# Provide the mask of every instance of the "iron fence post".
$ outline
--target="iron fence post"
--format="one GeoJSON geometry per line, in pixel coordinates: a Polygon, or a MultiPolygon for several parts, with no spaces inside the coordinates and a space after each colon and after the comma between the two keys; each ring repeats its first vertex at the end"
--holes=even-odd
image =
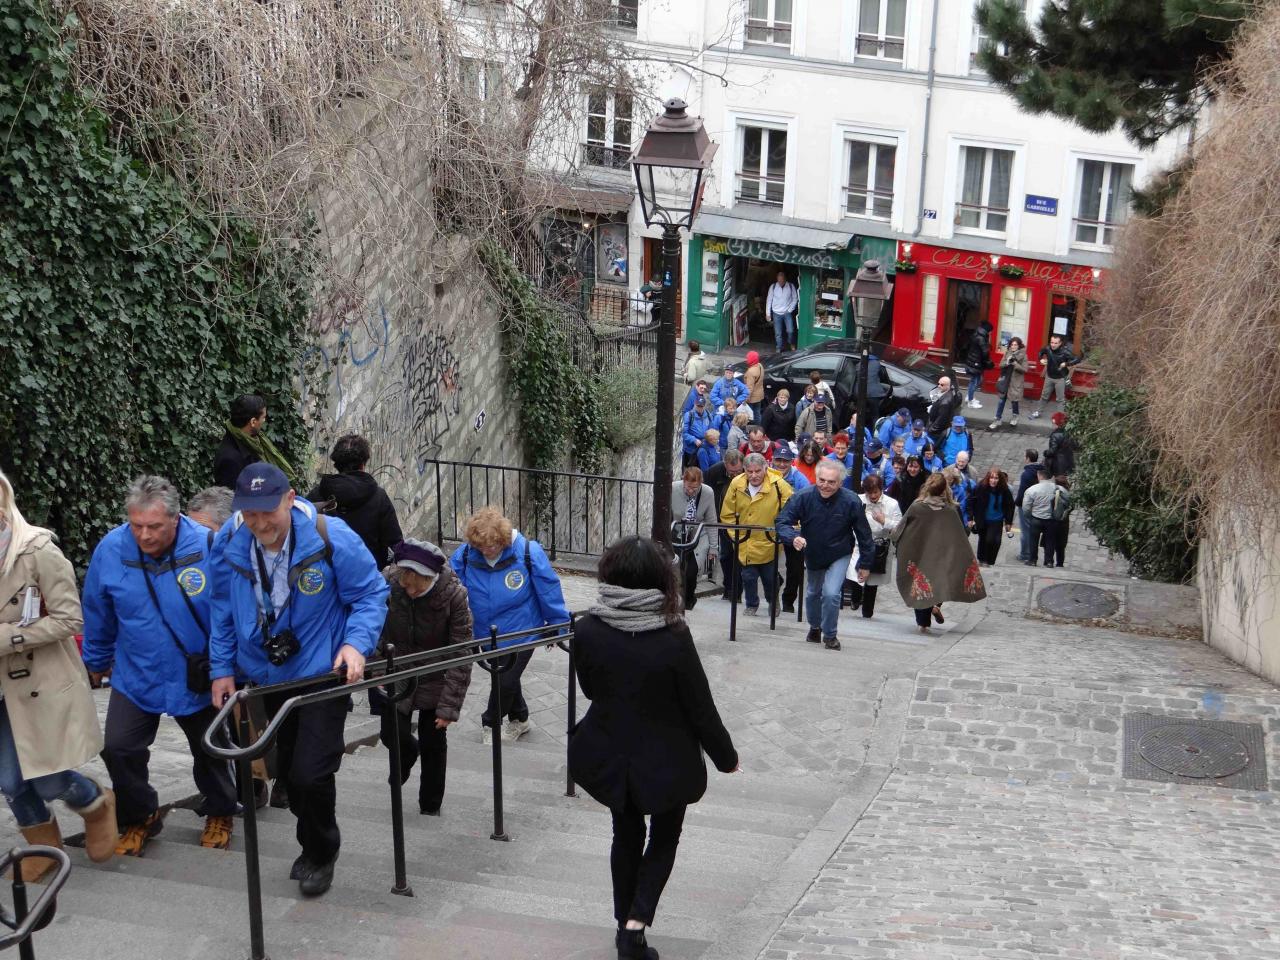
{"type": "Polygon", "coordinates": [[[773,542],[772,574],[769,592],[770,626],[771,632],[776,630],[778,588],[779,584],[779,558],[780,548],[779,539],[773,534],[766,534],[773,542]]]}
{"type": "MultiPolygon", "coordinates": [[[[492,720],[497,725],[492,728],[493,797],[494,801],[494,829],[491,835],[491,840],[508,842],[510,838],[504,829],[503,818],[502,745],[501,729],[503,712],[501,681],[501,671],[499,658],[494,658],[491,662],[490,676],[493,687],[494,713],[492,720]]],[[[498,648],[497,639],[498,631],[496,624],[490,626],[490,646],[495,652],[498,648]]]]}
{"type": "Polygon", "coordinates": [[[440,462],[437,458],[434,462],[435,486],[435,494],[437,525],[437,533],[436,544],[444,544],[441,493],[441,485],[440,462]]]}
{"type": "MultiPolygon", "coordinates": [[[[407,882],[402,791],[403,781],[403,763],[399,730],[399,698],[394,685],[388,690],[384,710],[392,710],[389,751],[390,757],[390,773],[389,782],[391,797],[391,814],[393,838],[394,884],[391,892],[395,895],[413,897],[413,891],[407,882]]],[[[385,648],[386,675],[393,674],[395,646],[389,643],[385,648]]]]}
{"type": "Polygon", "coordinates": [[[576,726],[576,690],[577,686],[574,638],[576,634],[576,614],[571,612],[570,617],[570,634],[565,645],[566,652],[568,657],[568,669],[566,756],[566,797],[577,797],[575,783],[568,762],[567,750],[576,726]]]}
{"type": "MultiPolygon", "coordinates": [[[[246,872],[246,890],[248,899],[251,948],[250,960],[267,960],[265,944],[261,891],[261,877],[256,803],[254,795],[251,760],[242,757],[236,760],[237,774],[241,796],[246,872]]],[[[249,724],[249,706],[247,693],[242,689],[235,695],[240,698],[239,723],[241,743],[246,744],[253,742],[249,724]]]]}
{"type": "Polygon", "coordinates": [[[731,604],[729,640],[736,643],[736,631],[740,568],[739,548],[741,541],[741,531],[737,528],[740,521],[740,515],[735,514],[734,520],[735,527],[731,537],[733,544],[730,566],[730,598],[731,604]]]}
{"type": "MultiPolygon", "coordinates": [[[[22,860],[15,860],[12,869],[12,888],[14,908],[14,924],[15,930],[26,919],[29,907],[27,895],[26,885],[22,878],[22,860]]],[[[34,947],[32,941],[33,937],[29,937],[19,943],[19,954],[20,960],[35,960],[34,947]]]]}

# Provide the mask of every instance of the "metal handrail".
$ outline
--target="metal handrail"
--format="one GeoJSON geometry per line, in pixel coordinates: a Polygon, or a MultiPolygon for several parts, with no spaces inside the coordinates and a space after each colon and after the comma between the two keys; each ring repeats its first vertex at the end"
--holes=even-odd
{"type": "Polygon", "coordinates": [[[12,916],[0,907],[0,924],[10,928],[11,932],[0,937],[0,952],[18,945],[23,959],[34,958],[30,937],[52,920],[52,911],[56,906],[56,897],[71,873],[71,860],[63,849],[42,845],[12,848],[0,857],[0,872],[12,868],[13,878],[14,912],[12,916]],[[56,861],[55,872],[33,905],[27,906],[26,885],[21,876],[21,863],[24,859],[36,856],[56,861]]]}

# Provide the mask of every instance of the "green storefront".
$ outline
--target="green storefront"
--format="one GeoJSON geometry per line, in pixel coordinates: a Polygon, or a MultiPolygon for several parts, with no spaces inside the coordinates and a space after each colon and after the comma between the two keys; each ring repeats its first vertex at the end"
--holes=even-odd
{"type": "Polygon", "coordinates": [[[699,339],[704,349],[713,350],[754,341],[772,344],[773,336],[764,312],[764,297],[781,269],[798,288],[798,346],[804,348],[824,340],[854,335],[854,325],[845,292],[864,260],[879,260],[891,273],[896,256],[896,241],[853,234],[844,245],[813,249],[789,244],[696,233],[690,238],[686,290],[686,339],[699,339]]]}

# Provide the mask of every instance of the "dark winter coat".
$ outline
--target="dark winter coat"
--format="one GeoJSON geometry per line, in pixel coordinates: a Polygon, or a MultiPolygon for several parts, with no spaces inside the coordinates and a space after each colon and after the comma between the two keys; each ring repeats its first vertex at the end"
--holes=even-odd
{"type": "Polygon", "coordinates": [[[1014,498],[1012,492],[1007,489],[1001,490],[997,489],[993,490],[988,483],[984,481],[978,485],[976,489],[971,492],[968,502],[968,508],[970,517],[979,531],[985,529],[987,525],[986,515],[989,502],[993,496],[997,498],[1002,515],[1004,525],[1012,524],[1014,509],[1014,498]]]}
{"type": "Polygon", "coordinates": [[[1082,358],[1075,356],[1071,349],[1064,344],[1056,350],[1046,346],[1039,351],[1038,357],[1047,360],[1044,373],[1048,379],[1062,379],[1070,373],[1070,367],[1080,363],[1082,358]]]}
{"type": "Polygon", "coordinates": [[[1047,448],[1043,455],[1044,462],[1049,469],[1051,476],[1063,476],[1071,474],[1074,470],[1074,442],[1064,428],[1058,427],[1050,434],[1047,448]]]}
{"type": "Polygon", "coordinates": [[[1024,465],[1019,481],[1017,492],[1014,499],[1015,506],[1021,509],[1025,492],[1038,482],[1038,463],[1024,465]]]}
{"type": "Polygon", "coordinates": [[[785,409],[781,408],[776,402],[768,405],[765,409],[761,419],[761,424],[767,436],[773,441],[791,441],[795,439],[795,432],[797,417],[795,406],[789,403],[785,409]]]}
{"type": "MultiPolygon", "coordinates": [[[[379,641],[378,656],[385,656],[385,644],[394,644],[396,658],[473,640],[473,624],[466,589],[446,564],[431,590],[421,597],[411,598],[401,585],[394,571],[388,577],[391,586],[387,615],[379,641]]],[[[444,672],[420,677],[414,695],[398,704],[401,711],[421,710],[432,711],[438,719],[457,721],[471,678],[471,666],[467,665],[444,672]]]]}
{"type": "Polygon", "coordinates": [[[775,522],[775,529],[785,543],[791,544],[799,534],[807,541],[802,554],[808,570],[823,570],[839,559],[850,556],[856,542],[859,553],[859,566],[869,569],[874,555],[871,530],[865,514],[865,506],[861,498],[842,486],[830,498],[823,497],[819,488],[815,486],[807,488],[790,498],[775,522]]]}
{"type": "Polygon", "coordinates": [[[905,471],[897,476],[892,484],[885,490],[885,494],[895,500],[904,511],[916,500],[923,485],[931,473],[922,466],[920,472],[914,477],[905,471]]]}
{"type": "Polygon", "coordinates": [[[927,426],[929,433],[938,443],[951,428],[953,418],[959,412],[964,399],[958,388],[953,385],[950,391],[938,397],[929,408],[927,426]]]}
{"type": "Polygon", "coordinates": [[[924,609],[946,602],[975,602],[986,597],[985,585],[965,528],[954,506],[941,497],[928,497],[912,503],[891,535],[897,549],[896,580],[899,591],[906,605],[915,609],[924,609]]]}
{"type": "Polygon", "coordinates": [[[729,485],[737,474],[731,474],[722,460],[704,473],[704,482],[711,487],[715,495],[717,517],[729,485]]]}
{"type": "Polygon", "coordinates": [[[993,327],[985,319],[972,333],[965,349],[964,358],[965,367],[971,375],[979,375],[993,365],[990,357],[991,347],[990,340],[993,327]]]}
{"type": "Polygon", "coordinates": [[[703,751],[721,772],[732,772],[738,765],[738,754],[718,713],[699,657],[687,625],[634,634],[619,630],[589,614],[577,620],[574,642],[574,658],[581,690],[593,702],[571,737],[567,759],[573,779],[598,801],[613,810],[624,809],[628,799],[644,814],[662,813],[699,800],[708,784],[703,751]]]}
{"type": "Polygon", "coordinates": [[[248,465],[259,462],[260,458],[257,453],[245,446],[229,431],[225,431],[214,457],[213,470],[213,485],[234,489],[236,481],[241,471],[248,465]]]}
{"type": "Polygon", "coordinates": [[[325,512],[343,520],[359,535],[380,568],[390,561],[392,547],[403,539],[395,508],[387,494],[369,473],[362,471],[352,471],[339,474],[323,475],[318,486],[308,494],[307,499],[318,505],[331,501],[336,505],[325,512]]]}

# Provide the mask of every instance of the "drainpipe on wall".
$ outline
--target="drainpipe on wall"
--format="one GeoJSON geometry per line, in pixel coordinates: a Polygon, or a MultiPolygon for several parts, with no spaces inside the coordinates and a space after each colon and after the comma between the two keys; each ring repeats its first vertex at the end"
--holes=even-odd
{"type": "Polygon", "coordinates": [[[922,151],[919,184],[919,201],[916,224],[912,236],[918,238],[922,231],[926,199],[925,194],[931,125],[932,104],[936,74],[936,57],[939,14],[939,0],[933,0],[932,6],[930,39],[922,151]]]}

